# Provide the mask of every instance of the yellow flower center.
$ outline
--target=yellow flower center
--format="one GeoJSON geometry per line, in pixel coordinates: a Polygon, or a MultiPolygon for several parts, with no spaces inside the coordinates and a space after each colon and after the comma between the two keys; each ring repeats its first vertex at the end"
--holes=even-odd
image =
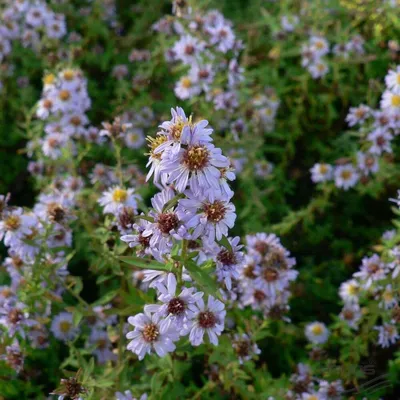
{"type": "Polygon", "coordinates": [[[392,96],[391,103],[393,107],[400,107],[400,95],[393,94],[395,95],[392,96]]]}
{"type": "Polygon", "coordinates": [[[328,165],[326,164],[320,164],[320,172],[323,176],[324,175],[328,172],[328,165]]]}
{"type": "Polygon", "coordinates": [[[71,327],[71,323],[68,321],[61,321],[59,327],[61,332],[66,333],[70,331],[71,327]]]}
{"type": "Polygon", "coordinates": [[[322,325],[318,324],[314,325],[311,329],[311,330],[313,334],[318,336],[322,334],[323,333],[323,329],[322,325]]]}
{"type": "Polygon", "coordinates": [[[167,141],[167,137],[164,135],[159,135],[154,138],[150,136],[147,137],[148,144],[150,151],[149,155],[154,158],[159,159],[161,159],[161,152],[159,153],[154,153],[155,149],[162,144],[167,141]]]}
{"type": "Polygon", "coordinates": [[[19,216],[15,215],[10,215],[5,221],[5,225],[7,229],[12,231],[16,230],[20,227],[21,221],[19,216]]]}
{"type": "Polygon", "coordinates": [[[75,72],[74,71],[69,69],[70,70],[65,70],[63,73],[63,78],[67,81],[71,81],[73,80],[75,76],[75,72]]]}
{"type": "Polygon", "coordinates": [[[349,285],[348,288],[348,293],[351,295],[355,295],[357,294],[359,290],[358,286],[354,285],[349,285]]]}
{"type": "Polygon", "coordinates": [[[349,180],[351,178],[352,174],[353,173],[349,170],[343,170],[341,173],[341,177],[345,180],[349,180]]]}
{"type": "Polygon", "coordinates": [[[191,87],[192,83],[190,79],[191,78],[185,77],[184,76],[181,80],[181,83],[183,87],[187,89],[191,87]]]}
{"type": "Polygon", "coordinates": [[[64,101],[68,101],[70,99],[71,95],[69,91],[67,90],[62,90],[59,92],[59,96],[60,100],[64,101]]]}
{"type": "Polygon", "coordinates": [[[55,80],[55,75],[53,74],[47,74],[43,79],[44,83],[47,85],[53,84],[55,80]]]}
{"type": "Polygon", "coordinates": [[[122,203],[125,202],[128,196],[128,194],[126,190],[117,188],[119,189],[115,189],[112,196],[114,202],[122,203]]]}
{"type": "Polygon", "coordinates": [[[388,290],[386,290],[383,294],[384,301],[388,303],[392,301],[394,297],[392,291],[388,290]]]}
{"type": "Polygon", "coordinates": [[[315,45],[318,50],[322,50],[325,46],[324,42],[320,41],[317,41],[315,44],[315,45]]]}

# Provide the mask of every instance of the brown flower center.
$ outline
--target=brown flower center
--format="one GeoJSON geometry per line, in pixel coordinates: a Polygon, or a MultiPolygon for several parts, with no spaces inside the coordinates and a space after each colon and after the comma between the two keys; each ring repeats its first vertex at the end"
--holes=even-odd
{"type": "Polygon", "coordinates": [[[214,313],[210,311],[204,311],[199,313],[198,320],[199,324],[201,328],[206,329],[212,328],[216,325],[217,321],[216,317],[214,313]]]}
{"type": "Polygon", "coordinates": [[[234,345],[235,350],[238,356],[241,357],[245,357],[249,355],[250,351],[250,345],[249,341],[245,340],[238,340],[234,345]]]}
{"type": "Polygon", "coordinates": [[[237,261],[234,253],[226,249],[224,249],[220,251],[217,256],[217,260],[221,262],[223,265],[227,265],[230,266],[236,264],[237,261]]]}
{"type": "Polygon", "coordinates": [[[143,338],[146,342],[150,343],[156,341],[160,333],[158,327],[154,323],[150,323],[150,324],[145,325],[142,333],[143,338]]]}
{"type": "Polygon", "coordinates": [[[10,215],[5,221],[5,225],[8,231],[9,230],[14,231],[18,229],[19,228],[21,224],[21,220],[19,216],[15,215],[10,215]]]}
{"type": "Polygon", "coordinates": [[[184,312],[186,307],[185,303],[182,299],[178,298],[173,298],[168,304],[168,312],[171,314],[176,315],[180,315],[184,312]]]}
{"type": "Polygon", "coordinates": [[[188,148],[183,155],[183,164],[191,171],[195,171],[204,169],[208,165],[210,154],[208,150],[204,146],[200,145],[196,145],[188,148]]]}
{"type": "Polygon", "coordinates": [[[267,282],[271,282],[276,281],[279,277],[279,275],[278,271],[272,268],[268,267],[263,272],[263,277],[267,282]]]}
{"type": "Polygon", "coordinates": [[[172,212],[168,213],[163,213],[158,216],[158,227],[163,234],[169,234],[171,230],[175,230],[178,226],[179,222],[178,218],[176,214],[172,212]]]}
{"type": "Polygon", "coordinates": [[[225,216],[226,212],[226,209],[222,201],[217,200],[213,203],[207,203],[203,205],[203,211],[207,218],[207,220],[213,223],[217,223],[221,221],[225,216]]]}
{"type": "Polygon", "coordinates": [[[14,325],[21,321],[23,318],[23,314],[21,310],[17,309],[13,309],[9,312],[8,317],[9,321],[14,325]]]}

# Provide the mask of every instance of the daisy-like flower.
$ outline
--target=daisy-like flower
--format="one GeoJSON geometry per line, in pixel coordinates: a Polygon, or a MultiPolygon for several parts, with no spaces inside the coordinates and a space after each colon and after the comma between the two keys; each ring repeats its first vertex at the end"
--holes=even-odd
{"type": "Polygon", "coordinates": [[[226,313],[224,304],[210,295],[207,302],[207,307],[205,304],[203,298],[198,299],[195,306],[193,309],[195,316],[192,322],[192,326],[190,331],[189,340],[193,346],[197,346],[203,343],[204,334],[207,333],[210,341],[214,346],[218,345],[218,337],[222,332],[224,328],[224,321],[226,313]]]}
{"type": "Polygon", "coordinates": [[[160,251],[165,252],[167,249],[172,247],[172,238],[180,239],[185,236],[186,229],[181,224],[179,217],[174,208],[174,207],[164,211],[164,206],[176,196],[174,192],[171,188],[166,188],[152,198],[151,201],[153,208],[149,214],[154,220],[154,222],[149,224],[143,232],[143,237],[149,237],[150,242],[149,243],[151,247],[157,247],[160,251]]]}
{"type": "Polygon", "coordinates": [[[312,49],[315,53],[317,57],[321,57],[325,55],[329,52],[329,44],[327,40],[323,37],[319,36],[314,36],[310,38],[310,44],[312,49]]]}
{"type": "Polygon", "coordinates": [[[205,44],[194,37],[189,35],[186,35],[181,37],[179,41],[174,44],[173,50],[175,54],[176,59],[180,60],[184,63],[190,65],[196,62],[199,55],[205,48],[205,44]]]}
{"type": "Polygon", "coordinates": [[[308,70],[313,78],[317,79],[321,78],[327,74],[329,70],[329,68],[326,62],[321,59],[319,59],[312,63],[308,66],[308,70]]]}
{"type": "Polygon", "coordinates": [[[229,161],[226,157],[222,155],[221,149],[217,148],[210,143],[198,144],[194,133],[186,148],[180,148],[177,153],[170,151],[163,154],[160,167],[162,173],[168,174],[168,182],[173,184],[177,191],[181,192],[185,191],[188,185],[192,191],[196,193],[201,190],[212,188],[215,190],[219,190],[219,179],[221,174],[218,168],[225,168],[229,167],[229,161]]]}
{"type": "Polygon", "coordinates": [[[323,182],[327,181],[331,179],[333,174],[333,169],[331,165],[324,163],[316,163],[310,170],[311,174],[311,178],[314,183],[323,182]]]}
{"type": "Polygon", "coordinates": [[[341,188],[347,190],[352,187],[357,183],[359,179],[359,175],[355,169],[350,163],[346,165],[340,165],[335,167],[334,172],[334,178],[336,187],[341,188]]]}
{"type": "Polygon", "coordinates": [[[235,43],[235,34],[230,26],[226,24],[226,21],[223,21],[215,26],[207,28],[207,32],[210,36],[210,44],[216,45],[216,49],[223,53],[225,53],[232,49],[235,43]]]}
{"type": "Polygon", "coordinates": [[[116,355],[112,352],[112,345],[110,340],[106,331],[98,330],[92,330],[88,340],[88,347],[94,347],[93,353],[96,357],[99,364],[103,364],[108,361],[116,359],[116,355]]]}
{"type": "Polygon", "coordinates": [[[137,202],[140,198],[140,196],[134,193],[134,189],[130,188],[126,189],[116,186],[111,188],[104,192],[98,201],[99,204],[104,207],[103,212],[105,214],[110,213],[116,215],[120,206],[125,206],[133,208],[135,210],[137,210],[137,202]]]}
{"type": "Polygon", "coordinates": [[[194,316],[194,312],[192,310],[194,303],[203,296],[203,292],[195,292],[196,288],[189,288],[183,287],[179,294],[176,293],[177,289],[177,282],[174,274],[168,274],[166,285],[162,283],[157,284],[156,287],[159,293],[158,301],[159,300],[164,304],[146,305],[144,310],[152,313],[156,313],[163,317],[169,316],[181,336],[187,334],[190,323],[194,316]]]}
{"type": "Polygon", "coordinates": [[[386,276],[386,267],[385,265],[377,254],[374,254],[370,257],[364,257],[362,260],[362,264],[360,268],[360,271],[353,274],[354,277],[359,278],[363,282],[363,286],[367,289],[372,285],[372,283],[376,282],[385,278],[386,276]]]}
{"type": "Polygon", "coordinates": [[[357,160],[358,166],[360,170],[364,175],[367,175],[378,172],[379,166],[378,159],[376,155],[369,153],[358,152],[357,155],[357,160]]]}
{"type": "Polygon", "coordinates": [[[395,70],[390,70],[385,78],[385,81],[387,88],[395,93],[400,93],[400,66],[397,66],[395,70]]]}
{"type": "Polygon", "coordinates": [[[392,153],[391,141],[393,140],[392,134],[385,128],[378,128],[367,135],[367,140],[371,142],[371,146],[368,151],[373,154],[379,155],[385,152],[392,153]]]}
{"type": "Polygon", "coordinates": [[[371,110],[368,106],[361,104],[360,106],[356,107],[351,107],[347,116],[346,117],[346,121],[350,127],[352,127],[358,124],[363,124],[366,120],[371,114],[371,110]]]}
{"type": "Polygon", "coordinates": [[[360,290],[360,286],[359,284],[356,280],[352,279],[341,284],[339,290],[339,294],[343,301],[345,302],[358,303],[359,299],[360,290]]]}
{"type": "Polygon", "coordinates": [[[381,297],[381,301],[379,305],[382,308],[386,309],[390,309],[394,307],[398,304],[398,300],[393,288],[391,284],[388,284],[384,289],[381,294],[380,297],[381,297]]]}
{"type": "Polygon", "coordinates": [[[358,327],[358,323],[361,318],[362,315],[358,303],[347,303],[343,308],[339,316],[341,320],[342,320],[347,323],[349,327],[353,329],[357,329],[358,327]]]}
{"type": "Polygon", "coordinates": [[[24,354],[23,354],[20,346],[18,341],[14,339],[14,341],[11,345],[7,346],[6,345],[5,354],[1,355],[0,354],[0,359],[1,359],[5,360],[8,365],[18,373],[22,371],[24,364],[24,354]]]}
{"type": "Polygon", "coordinates": [[[324,399],[335,400],[340,400],[344,391],[343,385],[341,380],[330,382],[323,380],[322,379],[319,383],[319,389],[318,391],[319,395],[322,395],[324,399]]]}
{"type": "Polygon", "coordinates": [[[247,334],[235,334],[234,336],[232,345],[239,360],[239,363],[242,364],[247,361],[251,359],[256,355],[260,354],[261,352],[256,343],[253,343],[250,338],[247,334]]]}
{"type": "Polygon", "coordinates": [[[389,110],[391,112],[395,113],[399,113],[400,111],[400,93],[396,93],[389,90],[387,90],[383,93],[382,98],[380,104],[381,108],[385,110],[389,110]]]}
{"type": "Polygon", "coordinates": [[[53,318],[51,325],[51,330],[54,336],[58,339],[64,341],[69,341],[74,340],[77,335],[78,335],[79,331],[78,327],[75,327],[73,323],[73,317],[71,313],[65,312],[61,312],[53,318]]]}
{"type": "Polygon", "coordinates": [[[18,241],[32,233],[32,229],[38,221],[34,215],[28,215],[24,213],[22,208],[17,208],[15,209],[7,210],[1,215],[0,226],[0,240],[4,240],[4,244],[7,246],[12,246],[18,241]]]}
{"type": "Polygon", "coordinates": [[[184,220],[188,230],[192,230],[191,238],[196,239],[200,237],[205,238],[210,244],[216,240],[221,240],[223,236],[227,236],[229,228],[233,228],[236,217],[234,205],[223,198],[220,194],[209,191],[204,194],[195,195],[190,191],[186,191],[187,198],[179,200],[178,211],[184,220]]]}
{"type": "Polygon", "coordinates": [[[284,31],[289,32],[293,32],[298,24],[299,22],[299,17],[295,15],[288,15],[290,16],[285,15],[281,17],[281,26],[284,31]]]}
{"type": "Polygon", "coordinates": [[[132,393],[128,390],[127,389],[124,393],[118,392],[115,393],[116,399],[117,400],[147,400],[148,397],[147,394],[144,394],[138,399],[135,397],[133,397],[132,393]]]}
{"type": "Polygon", "coordinates": [[[199,95],[201,92],[201,87],[189,76],[184,76],[180,78],[180,79],[177,83],[174,89],[175,94],[179,99],[184,100],[192,98],[195,96],[199,95]]]}
{"type": "Polygon", "coordinates": [[[25,337],[25,329],[33,326],[37,324],[37,322],[29,317],[29,315],[26,311],[26,305],[20,302],[15,303],[13,302],[6,302],[0,309],[0,325],[3,325],[6,329],[9,336],[12,337],[16,334],[18,334],[23,337],[25,337]]]}
{"type": "Polygon", "coordinates": [[[381,326],[376,326],[375,328],[378,332],[378,343],[382,348],[386,348],[389,347],[397,342],[400,337],[397,329],[395,325],[387,323],[385,323],[381,326]]]}
{"type": "Polygon", "coordinates": [[[129,234],[121,236],[121,240],[128,243],[129,247],[134,248],[138,247],[136,254],[139,256],[143,256],[146,254],[151,254],[150,241],[151,235],[144,236],[143,233],[144,231],[148,231],[152,223],[144,219],[140,218],[138,222],[132,225],[132,231],[137,232],[136,234],[129,234]]]}
{"type": "Polygon", "coordinates": [[[239,236],[234,238],[227,238],[231,246],[231,250],[222,246],[216,246],[215,254],[214,258],[216,262],[216,274],[219,281],[224,281],[226,286],[229,291],[232,287],[232,279],[238,280],[240,273],[240,268],[244,261],[244,256],[241,250],[243,246],[239,244],[240,240],[239,236]]]}
{"type": "Polygon", "coordinates": [[[328,329],[324,323],[318,322],[314,322],[309,324],[308,324],[305,329],[305,334],[308,340],[313,344],[323,344],[327,341],[330,334],[329,330],[328,329]]]}
{"type": "Polygon", "coordinates": [[[136,354],[141,361],[144,358],[146,354],[151,354],[152,350],[156,352],[158,356],[163,357],[169,352],[175,351],[176,345],[173,343],[179,339],[179,334],[176,329],[170,318],[163,319],[157,314],[152,314],[146,311],[144,312],[128,318],[128,322],[135,327],[134,330],[127,333],[127,339],[131,340],[126,348],[136,354]]]}
{"type": "Polygon", "coordinates": [[[143,129],[136,127],[132,127],[132,128],[128,130],[125,134],[124,138],[126,146],[132,149],[136,149],[142,147],[145,143],[145,136],[143,132],[143,129]]]}

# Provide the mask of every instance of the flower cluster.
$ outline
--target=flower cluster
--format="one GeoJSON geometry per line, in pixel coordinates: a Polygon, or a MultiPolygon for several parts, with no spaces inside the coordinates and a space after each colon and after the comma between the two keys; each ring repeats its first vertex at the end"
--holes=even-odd
{"type": "Polygon", "coordinates": [[[289,252],[281,243],[279,238],[275,234],[257,233],[256,235],[246,235],[246,254],[239,273],[240,278],[238,281],[239,303],[242,307],[249,306],[254,310],[261,310],[265,316],[274,319],[280,319],[286,314],[289,308],[288,304],[288,300],[290,296],[289,287],[290,283],[296,279],[298,272],[293,268],[296,263],[295,259],[291,257],[289,252]]]}
{"type": "Polygon", "coordinates": [[[238,62],[238,53],[242,48],[242,44],[236,37],[232,27],[232,23],[223,17],[219,11],[210,11],[203,15],[198,13],[186,14],[173,24],[163,19],[154,25],[154,29],[169,35],[176,33],[180,37],[165,54],[166,60],[171,63],[181,63],[186,66],[190,66],[187,74],[181,77],[175,86],[175,94],[180,100],[190,99],[204,92],[206,100],[213,102],[216,109],[232,111],[238,107],[238,100],[235,88],[243,79],[243,69],[238,62]],[[224,89],[221,89],[221,79],[224,83],[224,89]]]}
{"type": "Polygon", "coordinates": [[[356,185],[359,181],[363,182],[367,182],[369,176],[378,172],[380,159],[384,160],[384,156],[392,153],[392,141],[400,132],[400,65],[394,69],[389,71],[385,79],[386,89],[382,95],[379,109],[375,110],[368,106],[363,104],[357,107],[351,107],[346,119],[348,125],[352,128],[357,126],[361,142],[360,149],[355,156],[354,160],[346,158],[337,160],[336,167],[325,163],[315,164],[311,170],[312,180],[316,183],[334,180],[335,186],[346,190],[356,185]]]}
{"type": "MultiPolygon", "coordinates": [[[[329,72],[329,68],[328,64],[324,58],[326,56],[330,53],[330,45],[327,39],[322,36],[314,35],[309,38],[308,43],[304,44],[301,51],[302,58],[301,65],[308,70],[313,79],[319,79],[325,76],[329,72]]],[[[359,35],[355,35],[346,43],[339,43],[333,46],[332,53],[338,59],[347,60],[352,55],[356,55],[360,56],[364,54],[364,39],[359,35]]]]}
{"type": "Polygon", "coordinates": [[[26,48],[31,48],[38,51],[41,43],[44,38],[51,40],[58,40],[62,38],[66,35],[67,30],[65,18],[63,14],[54,13],[49,7],[45,1],[39,0],[31,1],[27,0],[15,1],[6,0],[5,8],[1,9],[0,22],[0,63],[11,51],[12,45],[12,41],[19,41],[26,48]]]}
{"type": "Polygon", "coordinates": [[[329,381],[313,376],[312,372],[309,366],[305,364],[298,364],[296,367],[296,372],[290,376],[290,388],[285,395],[285,399],[290,400],[314,400],[337,399],[343,398],[344,392],[343,384],[341,380],[329,381]]]}

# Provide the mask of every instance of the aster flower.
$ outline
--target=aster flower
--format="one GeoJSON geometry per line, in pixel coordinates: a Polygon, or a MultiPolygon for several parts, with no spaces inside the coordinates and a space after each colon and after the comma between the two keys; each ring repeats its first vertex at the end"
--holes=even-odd
{"type": "Polygon", "coordinates": [[[311,178],[314,183],[323,182],[332,179],[333,171],[333,169],[331,165],[323,163],[316,163],[310,170],[311,174],[311,178]]]}
{"type": "Polygon", "coordinates": [[[380,258],[377,254],[374,254],[370,257],[364,257],[362,260],[362,264],[359,272],[354,273],[353,276],[362,280],[363,282],[363,287],[368,288],[375,282],[384,279],[386,276],[386,267],[380,258]]]}
{"type": "Polygon", "coordinates": [[[400,111],[400,93],[396,93],[389,90],[387,90],[383,93],[380,105],[382,109],[387,110],[393,113],[399,113],[400,111]]]}
{"type": "Polygon", "coordinates": [[[176,153],[171,151],[163,153],[160,166],[161,172],[168,175],[167,179],[168,183],[173,183],[177,191],[181,192],[185,191],[188,185],[193,192],[197,192],[208,188],[219,189],[219,179],[221,174],[218,168],[225,168],[229,166],[229,162],[227,158],[223,156],[221,150],[210,143],[198,144],[194,133],[191,137],[186,149],[182,148],[176,153]]]}
{"type": "Polygon", "coordinates": [[[341,165],[335,167],[334,172],[334,178],[336,187],[341,188],[347,190],[352,187],[357,183],[359,179],[359,175],[351,164],[341,165]]]}
{"type": "Polygon", "coordinates": [[[371,108],[363,104],[359,105],[361,106],[355,107],[351,107],[347,116],[346,117],[346,121],[350,127],[352,127],[358,124],[363,124],[366,120],[371,114],[371,108]]]}
{"type": "Polygon", "coordinates": [[[73,340],[79,334],[79,329],[73,325],[73,317],[71,313],[65,312],[61,312],[53,318],[51,325],[51,330],[54,336],[58,339],[64,341],[69,341],[73,340]]]}
{"type": "Polygon", "coordinates": [[[308,340],[313,344],[323,344],[327,341],[330,334],[329,330],[327,328],[324,323],[318,322],[314,322],[309,324],[308,324],[305,329],[305,334],[308,340]]]}
{"type": "Polygon", "coordinates": [[[385,323],[381,326],[376,326],[375,328],[378,332],[378,343],[382,348],[386,348],[389,347],[397,342],[400,337],[400,336],[397,329],[395,325],[387,323],[385,323]]]}
{"type": "Polygon", "coordinates": [[[1,355],[0,354],[0,359],[1,359],[5,360],[8,365],[18,373],[22,371],[24,366],[24,355],[22,351],[18,341],[14,339],[14,342],[10,345],[5,347],[5,354],[1,355]]]}
{"type": "Polygon", "coordinates": [[[173,343],[179,339],[179,334],[176,329],[170,318],[163,319],[157,314],[151,314],[145,310],[145,313],[141,313],[128,318],[128,322],[135,327],[133,331],[128,332],[126,336],[130,341],[127,347],[127,349],[138,355],[139,360],[142,360],[146,354],[151,354],[152,350],[156,352],[158,356],[162,357],[175,350],[175,344],[173,343]]]}
{"type": "Polygon", "coordinates": [[[236,280],[239,278],[239,270],[241,266],[244,261],[244,257],[243,252],[239,251],[242,249],[243,245],[239,245],[240,240],[239,236],[234,238],[227,238],[231,246],[231,250],[225,247],[221,246],[216,246],[215,251],[213,248],[213,253],[215,254],[214,259],[216,263],[216,274],[219,281],[224,281],[226,286],[229,291],[232,287],[232,278],[236,280]]]}
{"type": "Polygon", "coordinates": [[[112,345],[110,340],[106,331],[98,330],[92,330],[88,340],[88,347],[94,347],[93,353],[96,357],[99,364],[103,364],[110,360],[114,360],[118,357],[112,352],[112,345]]]}
{"type": "Polygon", "coordinates": [[[124,393],[118,392],[115,393],[116,399],[117,400],[147,400],[147,394],[144,394],[138,399],[135,397],[133,397],[133,396],[129,390],[126,390],[124,393]]]}
{"type": "Polygon", "coordinates": [[[318,394],[322,396],[325,400],[325,398],[331,400],[339,400],[341,399],[344,392],[344,390],[343,385],[341,380],[337,380],[332,382],[324,381],[326,380],[321,380],[319,383],[319,387],[318,394]]]}
{"type": "Polygon", "coordinates": [[[129,247],[133,248],[138,247],[136,254],[139,256],[143,256],[146,254],[152,254],[150,244],[151,235],[144,236],[143,234],[146,230],[147,232],[152,224],[152,223],[142,218],[139,218],[137,223],[132,225],[132,230],[137,234],[129,234],[121,236],[121,240],[128,243],[129,247]]]}
{"type": "Polygon", "coordinates": [[[195,302],[203,296],[203,292],[195,292],[196,289],[192,287],[190,288],[183,287],[179,294],[176,293],[177,289],[177,282],[174,274],[168,274],[166,285],[165,283],[158,283],[156,287],[159,294],[158,298],[163,304],[146,305],[144,310],[150,313],[156,313],[163,317],[169,316],[181,336],[187,334],[188,325],[189,325],[194,316],[192,309],[195,302]]]}
{"type": "Polygon", "coordinates": [[[328,73],[329,69],[329,68],[326,62],[320,59],[319,59],[312,63],[308,66],[308,70],[314,79],[318,79],[323,77],[328,73]]]}
{"type": "Polygon", "coordinates": [[[385,78],[385,83],[388,89],[394,92],[395,93],[400,93],[400,66],[397,66],[395,70],[390,70],[385,78]]]}
{"type": "Polygon", "coordinates": [[[35,225],[37,221],[35,217],[36,216],[24,214],[23,209],[21,208],[17,208],[15,209],[7,210],[1,215],[0,226],[0,240],[4,240],[4,244],[7,246],[11,246],[16,243],[17,240],[21,240],[25,236],[31,234],[33,226],[35,225]]]}
{"type": "Polygon", "coordinates": [[[345,302],[358,303],[360,290],[360,286],[358,282],[356,280],[352,279],[341,284],[339,290],[339,294],[343,301],[345,302]]]}
{"type": "Polygon", "coordinates": [[[228,232],[228,228],[232,228],[236,219],[235,208],[233,204],[228,202],[217,193],[209,191],[205,194],[194,195],[191,191],[186,192],[187,198],[179,200],[178,209],[184,219],[186,227],[191,231],[191,238],[196,239],[203,236],[210,244],[216,240],[221,240],[223,236],[227,236],[228,232]]]}
{"type": "Polygon", "coordinates": [[[393,138],[392,134],[385,128],[378,128],[373,131],[367,136],[367,140],[371,142],[371,146],[368,151],[373,154],[379,155],[385,152],[392,153],[391,142],[393,138]]]}
{"type": "Polygon", "coordinates": [[[98,201],[100,205],[104,207],[103,212],[105,214],[109,213],[113,214],[117,214],[118,210],[121,205],[131,207],[137,211],[137,202],[140,198],[140,196],[134,193],[134,189],[130,188],[126,189],[116,186],[111,188],[104,192],[98,201]]]}
{"type": "Polygon", "coordinates": [[[357,154],[357,158],[358,166],[360,170],[364,175],[368,175],[377,172],[379,168],[378,159],[374,154],[368,153],[358,152],[357,154]]]}
{"type": "Polygon", "coordinates": [[[233,348],[238,357],[240,365],[247,361],[251,360],[254,356],[260,354],[261,352],[256,343],[253,343],[250,338],[247,334],[235,334],[233,338],[233,348]]]}
{"type": "Polygon", "coordinates": [[[343,308],[339,316],[341,320],[342,320],[347,323],[348,326],[353,329],[357,329],[358,327],[358,323],[361,318],[362,315],[358,303],[347,303],[343,308]]]}
{"type": "Polygon", "coordinates": [[[0,324],[6,329],[9,336],[12,337],[17,334],[24,338],[26,329],[37,324],[37,322],[29,317],[29,313],[25,310],[27,309],[26,305],[20,302],[6,302],[1,309],[0,307],[0,324]]]}
{"type": "Polygon", "coordinates": [[[193,346],[197,346],[203,343],[204,334],[207,333],[210,341],[214,346],[218,345],[218,337],[222,332],[224,328],[224,321],[226,313],[224,304],[210,295],[207,302],[207,307],[202,298],[197,299],[195,307],[193,309],[195,316],[192,322],[192,326],[190,331],[189,340],[193,346]]]}
{"type": "Polygon", "coordinates": [[[186,35],[181,37],[179,41],[176,42],[173,48],[175,55],[176,59],[180,60],[184,63],[190,65],[197,61],[199,54],[203,51],[205,47],[205,43],[200,41],[196,38],[190,35],[186,35]]]}
{"type": "Polygon", "coordinates": [[[149,224],[142,234],[145,237],[149,237],[150,242],[149,243],[151,247],[156,247],[163,252],[172,247],[172,237],[179,240],[186,235],[186,230],[184,226],[182,226],[179,217],[174,208],[163,211],[166,204],[174,198],[175,194],[173,190],[169,188],[166,188],[152,198],[151,201],[153,208],[148,215],[154,219],[154,223],[149,224]]]}
{"type": "Polygon", "coordinates": [[[295,15],[285,15],[281,17],[281,26],[284,31],[289,32],[293,32],[295,29],[299,22],[299,17],[295,15]]]}
{"type": "Polygon", "coordinates": [[[390,309],[398,305],[398,299],[393,288],[391,284],[388,284],[383,290],[380,296],[381,297],[381,301],[379,304],[380,307],[386,309],[390,309]]]}
{"type": "Polygon", "coordinates": [[[321,57],[325,55],[329,52],[329,44],[327,40],[324,37],[320,36],[314,36],[310,38],[310,44],[312,49],[315,53],[317,57],[321,57]]]}

